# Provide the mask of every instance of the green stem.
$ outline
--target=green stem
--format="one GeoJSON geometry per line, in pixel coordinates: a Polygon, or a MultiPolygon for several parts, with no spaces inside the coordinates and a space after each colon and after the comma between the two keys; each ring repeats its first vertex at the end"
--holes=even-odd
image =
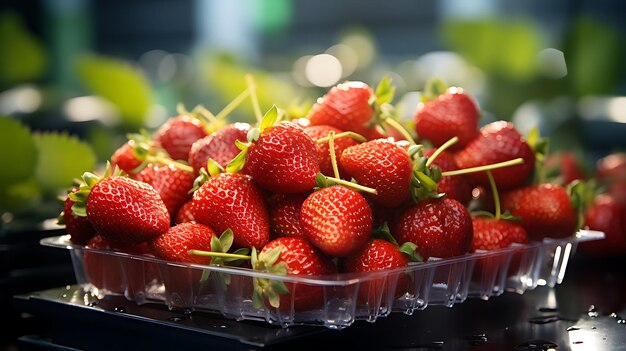
{"type": "Polygon", "coordinates": [[[391,118],[386,118],[388,119],[384,119],[384,122],[388,124],[393,128],[399,132],[409,143],[411,145],[416,145],[415,141],[409,132],[399,123],[393,119],[391,118]]]}
{"type": "Polygon", "coordinates": [[[254,111],[256,119],[257,119],[257,124],[260,125],[263,117],[260,107],[257,94],[256,93],[256,85],[253,77],[251,74],[247,74],[245,78],[248,86],[248,90],[250,95],[254,111]]]}
{"type": "Polygon", "coordinates": [[[198,106],[193,110],[197,110],[200,115],[208,120],[208,123],[212,124],[216,124],[220,121],[216,118],[216,116],[203,106],[198,106]]]}
{"type": "Polygon", "coordinates": [[[487,174],[492,192],[492,195],[494,199],[495,213],[495,220],[499,220],[501,216],[501,206],[500,202],[499,195],[496,184],[491,171],[487,170],[486,172],[487,174]]]}
{"type": "Polygon", "coordinates": [[[175,167],[181,170],[188,172],[193,173],[194,171],[193,167],[164,157],[158,156],[147,156],[146,161],[150,162],[162,164],[168,165],[166,164],[171,164],[175,167]]]}
{"type": "Polygon", "coordinates": [[[438,148],[437,149],[428,159],[426,163],[426,167],[429,167],[440,154],[448,148],[458,142],[458,137],[455,136],[446,142],[438,148]]]}
{"type": "Polygon", "coordinates": [[[228,253],[215,252],[199,250],[190,250],[189,249],[188,254],[192,255],[203,256],[213,257],[230,258],[242,259],[247,260],[251,259],[251,256],[247,255],[236,254],[228,253]]]}
{"type": "Polygon", "coordinates": [[[250,90],[246,89],[236,97],[218,113],[215,117],[217,120],[221,120],[227,117],[233,111],[249,96],[250,96],[250,90]]]}
{"type": "Polygon", "coordinates": [[[479,172],[501,168],[521,164],[525,161],[521,158],[517,158],[515,159],[498,163],[487,165],[475,167],[452,171],[442,172],[441,176],[452,176],[465,174],[479,172]]]}
{"type": "Polygon", "coordinates": [[[371,188],[367,187],[347,181],[344,180],[339,178],[330,177],[326,176],[327,177],[325,178],[338,184],[353,188],[353,189],[363,191],[372,194],[377,195],[378,193],[376,189],[371,188]]]}
{"type": "MultiPolygon", "coordinates": [[[[350,137],[360,142],[367,142],[367,139],[361,135],[357,133],[348,131],[349,132],[342,132],[338,134],[334,135],[334,139],[336,139],[344,137],[350,137]]],[[[321,144],[329,141],[329,137],[328,136],[316,140],[316,143],[321,144]]]]}
{"type": "Polygon", "coordinates": [[[335,152],[334,141],[334,137],[335,133],[331,130],[328,135],[328,139],[330,158],[334,176],[336,178],[340,178],[335,152]]]}

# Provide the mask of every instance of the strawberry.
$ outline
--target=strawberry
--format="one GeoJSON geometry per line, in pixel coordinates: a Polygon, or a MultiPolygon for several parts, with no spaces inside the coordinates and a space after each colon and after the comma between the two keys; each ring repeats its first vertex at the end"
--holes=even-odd
{"type": "Polygon", "coordinates": [[[182,205],[175,215],[174,222],[175,224],[179,224],[189,222],[195,222],[195,218],[192,209],[193,203],[192,205],[193,200],[191,199],[190,199],[182,205]]]}
{"type": "Polygon", "coordinates": [[[164,203],[152,186],[129,178],[118,176],[107,176],[100,178],[87,172],[83,176],[84,184],[80,185],[80,190],[70,194],[72,200],[76,202],[72,208],[74,214],[81,216],[86,216],[96,231],[108,240],[132,243],[141,243],[159,235],[168,230],[170,222],[170,216],[164,203]]]}
{"type": "Polygon", "coordinates": [[[112,167],[116,167],[122,170],[128,174],[135,174],[134,170],[138,168],[143,162],[139,155],[135,152],[135,142],[131,140],[119,147],[114,153],[111,158],[112,167]]]}
{"type": "Polygon", "coordinates": [[[268,204],[270,223],[270,228],[271,232],[274,237],[293,236],[304,236],[300,222],[300,213],[302,204],[308,195],[306,194],[275,194],[268,199],[268,204]]]}
{"type": "Polygon", "coordinates": [[[362,135],[368,134],[373,125],[372,120],[375,115],[375,110],[370,104],[370,100],[374,94],[371,88],[366,83],[355,81],[350,81],[339,84],[332,88],[321,98],[317,102],[310,110],[308,117],[312,125],[329,125],[344,131],[352,131],[362,135]]]}
{"type": "Polygon", "coordinates": [[[206,132],[200,121],[196,118],[185,115],[181,115],[170,119],[163,124],[156,132],[153,138],[158,146],[166,150],[170,157],[175,160],[188,160],[190,150],[193,143],[206,136],[206,132]]]}
{"type": "Polygon", "coordinates": [[[323,252],[329,255],[341,257],[346,256],[354,252],[367,242],[371,234],[373,218],[371,209],[365,198],[359,192],[343,186],[332,186],[316,191],[308,196],[302,205],[300,216],[300,220],[304,233],[304,237],[323,252]]]}
{"type": "Polygon", "coordinates": [[[399,250],[397,246],[388,241],[380,239],[372,239],[367,244],[351,255],[344,259],[343,266],[345,272],[370,272],[396,268],[405,266],[409,263],[409,258],[399,250]]]}
{"type": "MultiPolygon", "coordinates": [[[[445,193],[447,197],[455,199],[465,205],[468,204],[472,197],[472,188],[471,184],[465,175],[456,175],[458,176],[442,177],[438,183],[437,190],[440,193],[445,193]]],[[[452,154],[443,150],[431,164],[439,168],[442,172],[449,171],[458,170],[459,168],[456,163],[452,154]]],[[[437,148],[425,150],[424,156],[431,157],[437,148]]]]}
{"type": "Polygon", "coordinates": [[[596,165],[596,169],[597,177],[601,180],[609,182],[626,182],[626,152],[619,152],[617,153],[613,153],[603,157],[597,161],[596,165]]]}
{"type": "Polygon", "coordinates": [[[600,257],[608,255],[622,255],[626,253],[626,220],[623,216],[625,210],[623,205],[614,199],[614,197],[608,194],[600,194],[594,198],[590,206],[585,212],[585,224],[589,229],[601,231],[605,233],[605,239],[596,241],[584,242],[580,244],[581,251],[586,254],[600,257]]]}
{"type": "MultiPolygon", "coordinates": [[[[91,238],[97,233],[86,217],[78,216],[72,213],[72,207],[75,203],[68,194],[65,200],[62,215],[62,221],[65,225],[71,239],[72,243],[79,245],[86,245],[91,238]]],[[[78,191],[78,188],[73,188],[72,192],[78,191]]]]}
{"type": "Polygon", "coordinates": [[[520,223],[508,220],[485,217],[475,217],[472,219],[473,231],[473,238],[471,247],[471,251],[482,250],[494,250],[508,247],[513,243],[518,243],[523,244],[528,243],[528,235],[520,223]]]}
{"type": "MultiPolygon", "coordinates": [[[[317,276],[336,273],[336,266],[326,257],[302,238],[296,237],[283,237],[268,242],[258,254],[258,259],[253,259],[253,268],[257,270],[275,272],[279,274],[296,275],[312,275],[317,276]],[[277,268],[283,272],[276,272],[277,268]]],[[[278,301],[271,298],[272,293],[267,291],[273,288],[267,279],[255,279],[254,301],[258,304],[267,296],[272,307],[277,307],[284,312],[294,310],[298,311],[309,310],[321,307],[324,301],[324,292],[322,286],[309,286],[302,284],[285,283],[278,301]]]]}
{"type": "Polygon", "coordinates": [[[413,206],[409,207],[400,213],[395,223],[391,223],[392,232],[399,243],[411,242],[417,245],[417,252],[426,260],[431,257],[446,258],[465,254],[470,251],[473,233],[471,216],[466,208],[456,200],[444,197],[434,199],[424,200],[413,206]]]}
{"type": "Polygon", "coordinates": [[[190,197],[188,193],[193,186],[195,175],[191,172],[177,168],[172,164],[165,165],[163,164],[154,164],[148,166],[135,176],[136,180],[149,184],[155,189],[163,201],[169,213],[171,218],[174,218],[179,209],[190,197]]]}
{"type": "MultiPolygon", "coordinates": [[[[506,190],[523,185],[529,178],[534,170],[535,160],[534,152],[511,123],[504,121],[497,121],[484,126],[481,130],[479,135],[464,148],[455,154],[455,161],[460,169],[475,167],[521,158],[524,160],[523,164],[492,170],[493,176],[499,189],[506,190]]],[[[488,186],[488,179],[484,172],[467,174],[470,179],[480,185],[488,186]]]]}
{"type": "Polygon", "coordinates": [[[194,193],[191,208],[194,217],[197,222],[208,226],[219,232],[223,232],[229,228],[233,231],[235,245],[248,248],[260,248],[268,242],[270,234],[269,229],[269,220],[265,202],[261,192],[253,182],[250,176],[237,173],[221,173],[210,178],[194,193]]]}
{"type": "Polygon", "coordinates": [[[451,138],[455,136],[459,138],[458,142],[449,149],[454,150],[460,150],[477,136],[478,132],[478,124],[479,112],[475,103],[469,95],[461,88],[451,87],[442,94],[431,100],[419,105],[414,117],[415,130],[421,139],[426,139],[432,142],[434,146],[438,147],[442,145],[451,138]]]}
{"type": "Polygon", "coordinates": [[[361,185],[376,189],[377,194],[372,196],[373,200],[378,204],[389,207],[396,207],[405,203],[409,200],[412,174],[412,162],[406,150],[389,139],[379,139],[346,148],[341,156],[341,162],[348,176],[353,178],[361,185]]]}
{"type": "Polygon", "coordinates": [[[211,263],[211,257],[195,255],[189,255],[188,251],[193,249],[200,250],[211,251],[211,239],[215,234],[212,229],[199,223],[187,222],[172,227],[166,232],[148,242],[149,249],[158,257],[165,260],[177,262],[186,262],[206,265],[211,263]]]}
{"type": "Polygon", "coordinates": [[[226,126],[213,133],[194,142],[189,153],[188,160],[189,164],[193,167],[197,174],[201,168],[206,168],[208,159],[211,159],[224,168],[240,151],[236,146],[236,141],[247,142],[247,134],[251,127],[246,123],[235,123],[226,126]]]}
{"type": "Polygon", "coordinates": [[[541,184],[539,185],[533,185],[513,190],[502,194],[502,206],[504,210],[509,210],[512,215],[522,218],[522,225],[532,240],[541,240],[546,237],[555,238],[561,238],[573,235],[577,224],[577,213],[572,205],[570,197],[566,189],[560,185],[552,184],[541,184]]]}
{"type": "Polygon", "coordinates": [[[544,163],[548,179],[557,178],[560,184],[566,185],[576,180],[582,180],[586,178],[580,161],[578,159],[572,152],[562,152],[550,154],[547,158],[544,163]]]}
{"type": "Polygon", "coordinates": [[[280,122],[261,131],[258,140],[254,141],[247,149],[245,165],[245,171],[252,176],[261,187],[274,193],[295,193],[309,191],[316,185],[316,176],[319,171],[317,148],[316,143],[304,132],[303,128],[292,122],[280,122]]]}
{"type": "MultiPolygon", "coordinates": [[[[322,174],[329,176],[334,176],[334,174],[330,156],[329,143],[325,142],[326,143],[317,144],[317,150],[319,167],[322,174]]],[[[358,144],[357,141],[350,137],[343,137],[334,139],[334,152],[337,160],[337,164],[340,175],[344,173],[340,157],[343,151],[347,148],[358,144]]],[[[316,126],[310,126],[304,128],[305,133],[315,141],[328,136],[329,132],[332,131],[336,134],[342,133],[342,130],[326,125],[318,125],[316,126]]]]}

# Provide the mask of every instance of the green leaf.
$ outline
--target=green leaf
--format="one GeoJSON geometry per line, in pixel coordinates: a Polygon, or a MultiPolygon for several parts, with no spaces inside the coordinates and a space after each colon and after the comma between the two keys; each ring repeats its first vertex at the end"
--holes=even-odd
{"type": "Polygon", "coordinates": [[[284,283],[284,282],[277,280],[273,280],[270,282],[270,286],[276,293],[281,294],[286,294],[290,292],[284,283]]]}
{"type": "Polygon", "coordinates": [[[151,90],[148,80],[140,70],[119,59],[96,55],[86,55],[79,58],[76,63],[77,72],[84,85],[94,93],[107,99],[117,106],[123,119],[123,123],[130,128],[136,129],[143,126],[147,115],[152,103],[151,90]]]}
{"type": "MultiPolygon", "coordinates": [[[[260,135],[260,129],[258,128],[253,128],[249,130],[247,134],[247,141],[250,143],[256,142],[259,139],[260,135]]],[[[236,144],[243,152],[243,149],[239,147],[237,143],[236,144]]],[[[246,148],[247,150],[247,146],[246,144],[246,148]]]]}
{"type": "Polygon", "coordinates": [[[278,245],[280,246],[274,248],[268,252],[264,254],[265,255],[261,258],[265,263],[268,268],[269,267],[273,265],[278,259],[280,257],[281,251],[284,247],[282,245],[278,245]]]}
{"type": "Polygon", "coordinates": [[[235,173],[240,171],[244,167],[246,160],[246,158],[247,150],[242,150],[234,159],[229,162],[225,170],[230,173],[235,173]]]}
{"type": "Polygon", "coordinates": [[[432,179],[428,176],[422,172],[416,171],[418,172],[414,172],[415,175],[419,181],[421,185],[423,185],[427,190],[432,191],[436,190],[437,188],[437,183],[432,179]]]}
{"type": "MultiPolygon", "coordinates": [[[[249,146],[249,144],[239,141],[241,140],[237,140],[239,139],[235,140],[235,146],[241,151],[247,150],[249,146]]],[[[258,135],[257,135],[255,140],[258,140],[258,135]]],[[[257,130],[258,132],[258,129],[257,130]]]]}
{"type": "Polygon", "coordinates": [[[405,254],[409,257],[412,262],[423,262],[423,257],[416,251],[417,247],[417,245],[411,242],[404,242],[401,247],[400,245],[399,251],[405,254]]]}
{"type": "Polygon", "coordinates": [[[4,188],[28,178],[34,173],[37,162],[37,149],[34,139],[31,134],[30,130],[19,122],[8,117],[0,117],[0,166],[0,189],[4,188]]]}
{"type": "Polygon", "coordinates": [[[422,97],[425,101],[435,100],[439,95],[441,95],[445,93],[448,86],[441,78],[433,77],[427,81],[423,92],[422,97]]]}
{"type": "Polygon", "coordinates": [[[384,76],[379,83],[377,87],[375,92],[376,98],[376,102],[379,106],[384,104],[391,103],[394,97],[395,91],[395,86],[392,85],[392,80],[388,76],[384,76]]]}
{"type": "Polygon", "coordinates": [[[393,236],[391,233],[387,222],[386,221],[381,225],[382,226],[375,231],[374,230],[373,236],[390,242],[396,246],[400,246],[399,245],[397,241],[393,236]]]}
{"type": "Polygon", "coordinates": [[[328,187],[328,181],[325,175],[320,172],[316,175],[316,183],[317,187],[322,188],[328,187]]]}
{"type": "Polygon", "coordinates": [[[278,110],[275,104],[266,113],[262,119],[259,128],[261,132],[272,126],[276,123],[278,116],[278,110]]]}
{"type": "Polygon", "coordinates": [[[44,46],[37,38],[29,32],[27,27],[16,13],[2,13],[0,17],[0,60],[0,89],[24,82],[34,81],[40,78],[45,72],[48,57],[44,46]]]}
{"type": "Polygon", "coordinates": [[[219,239],[219,241],[221,244],[221,248],[220,252],[222,252],[226,253],[231,247],[233,243],[234,237],[233,231],[229,228],[222,233],[222,234],[219,239]]]}
{"type": "Polygon", "coordinates": [[[266,289],[265,291],[264,289],[265,297],[266,295],[268,301],[272,307],[277,308],[280,306],[280,297],[277,292],[272,289],[266,289]]]}
{"type": "Polygon", "coordinates": [[[72,136],[62,133],[49,132],[47,133],[38,133],[33,135],[39,156],[35,171],[35,175],[39,183],[44,191],[50,193],[58,193],[60,189],[65,189],[71,186],[74,179],[79,177],[86,170],[94,169],[96,159],[94,153],[89,145],[72,136]]]}
{"type": "Polygon", "coordinates": [[[210,240],[211,251],[214,252],[224,252],[223,249],[222,245],[220,241],[216,236],[212,236],[210,240]]]}
{"type": "Polygon", "coordinates": [[[8,211],[13,212],[25,211],[29,216],[32,216],[34,211],[41,205],[42,195],[38,184],[33,176],[31,176],[19,182],[13,184],[5,188],[0,188],[0,212],[8,211]]]}
{"type": "Polygon", "coordinates": [[[212,177],[224,172],[224,170],[217,162],[210,158],[209,158],[207,162],[207,169],[210,176],[212,177]]]}

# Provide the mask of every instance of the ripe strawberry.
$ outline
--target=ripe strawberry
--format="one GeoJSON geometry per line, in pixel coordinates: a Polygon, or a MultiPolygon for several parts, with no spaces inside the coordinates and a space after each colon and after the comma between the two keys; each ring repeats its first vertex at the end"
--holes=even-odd
{"type": "Polygon", "coordinates": [[[165,149],[171,158],[175,160],[188,160],[189,152],[193,143],[206,136],[206,131],[198,119],[184,115],[168,119],[156,132],[154,136],[154,140],[161,148],[165,149]]]}
{"type": "Polygon", "coordinates": [[[354,252],[367,242],[371,234],[373,218],[371,209],[364,197],[354,190],[341,186],[332,186],[316,191],[308,196],[302,205],[300,220],[304,233],[304,237],[323,252],[329,255],[341,257],[346,256],[354,252]]]}
{"type": "Polygon", "coordinates": [[[577,222],[577,215],[566,189],[559,185],[553,184],[541,184],[539,185],[533,185],[513,190],[502,194],[502,206],[504,210],[509,210],[512,215],[522,218],[522,225],[527,232],[530,239],[535,240],[541,240],[546,237],[555,238],[560,238],[567,237],[574,234],[575,229],[577,222]]]}
{"type": "Polygon", "coordinates": [[[426,260],[431,257],[445,258],[462,255],[470,251],[473,233],[471,216],[466,208],[455,199],[441,198],[421,201],[416,205],[409,207],[400,214],[396,222],[391,224],[392,232],[399,243],[411,242],[417,245],[417,252],[426,260]]]}
{"type": "MultiPolygon", "coordinates": [[[[86,245],[91,238],[97,233],[86,217],[79,216],[72,214],[72,207],[75,203],[68,194],[65,200],[62,216],[63,216],[63,221],[70,236],[72,243],[79,245],[86,245]]],[[[71,192],[77,191],[79,188],[74,188],[71,192]]]]}
{"type": "MultiPolygon", "coordinates": [[[[320,171],[325,175],[330,176],[334,176],[330,155],[329,145],[326,141],[326,143],[317,144],[318,164],[319,162],[320,171]]],[[[340,175],[344,174],[344,170],[340,158],[344,150],[349,147],[359,143],[351,137],[342,137],[340,138],[334,139],[334,152],[337,160],[337,164],[340,175]]],[[[315,126],[311,126],[304,128],[305,133],[315,141],[328,136],[329,132],[332,131],[338,134],[342,132],[342,130],[326,125],[319,125],[315,126]]]]}
{"type": "Polygon", "coordinates": [[[135,145],[134,141],[129,141],[117,149],[114,153],[111,158],[111,163],[113,167],[116,167],[122,170],[128,174],[135,174],[134,170],[142,164],[143,160],[136,154],[135,149],[135,145]]]}
{"type": "Polygon", "coordinates": [[[409,200],[412,174],[412,162],[406,150],[389,139],[379,139],[346,148],[341,157],[341,162],[348,176],[353,178],[361,185],[376,189],[378,194],[372,196],[373,200],[378,204],[389,207],[396,207],[405,203],[409,200]]]}
{"type": "Polygon", "coordinates": [[[580,244],[581,251],[586,254],[595,256],[618,255],[622,255],[626,253],[626,221],[623,216],[625,210],[623,205],[618,202],[610,194],[602,194],[595,197],[591,205],[585,212],[585,224],[589,229],[601,231],[605,233],[605,239],[596,241],[584,242],[580,244]]]}
{"type": "Polygon", "coordinates": [[[373,127],[371,122],[375,115],[375,110],[370,104],[370,99],[373,95],[372,89],[366,84],[362,82],[352,81],[339,84],[329,90],[324,97],[320,98],[310,111],[308,117],[311,121],[311,125],[329,125],[344,131],[352,131],[362,135],[368,134],[368,131],[373,127]]]}
{"type": "Polygon", "coordinates": [[[192,172],[180,169],[171,164],[166,165],[162,164],[154,164],[148,166],[135,176],[136,180],[149,184],[156,190],[167,208],[171,218],[174,218],[180,207],[190,198],[189,191],[193,186],[195,176],[192,172]]]}
{"type": "MultiPolygon", "coordinates": [[[[522,185],[528,180],[534,169],[535,161],[535,155],[530,147],[511,123],[504,121],[497,121],[484,126],[478,136],[469,143],[466,147],[455,154],[455,161],[460,169],[475,167],[511,160],[517,158],[523,158],[524,164],[496,169],[491,172],[499,189],[506,190],[522,185]]],[[[466,175],[478,184],[488,186],[488,179],[484,171],[466,175]]]]}
{"type": "Polygon", "coordinates": [[[305,193],[303,194],[275,194],[268,199],[268,204],[271,234],[275,237],[294,236],[299,237],[303,236],[303,231],[300,222],[300,213],[302,204],[308,195],[305,193]]]}
{"type": "Polygon", "coordinates": [[[316,143],[304,132],[303,128],[293,122],[280,122],[262,131],[258,139],[249,146],[247,150],[245,169],[261,187],[274,193],[297,193],[311,190],[316,184],[316,176],[319,171],[317,148],[316,143]]]}
{"type": "MultiPolygon", "coordinates": [[[[268,242],[259,253],[257,261],[252,263],[255,270],[273,270],[268,266],[280,267],[281,265],[286,266],[286,275],[312,275],[317,276],[336,273],[336,266],[326,257],[302,238],[296,237],[283,237],[268,242]],[[276,260],[268,262],[266,258],[271,255],[272,250],[281,250],[276,260]]],[[[324,301],[324,294],[322,286],[309,286],[302,284],[285,283],[285,293],[281,294],[277,306],[275,301],[268,302],[283,311],[298,311],[309,310],[321,307],[324,301]]],[[[265,281],[258,279],[255,283],[255,294],[261,298],[268,295],[266,289],[271,289],[271,285],[266,287],[265,281]]]]}
{"type": "Polygon", "coordinates": [[[188,162],[194,169],[197,174],[201,168],[206,168],[208,159],[212,159],[221,166],[225,167],[240,151],[236,146],[235,142],[238,140],[242,142],[247,142],[247,134],[251,127],[246,123],[235,123],[226,126],[207,136],[200,139],[193,144],[189,153],[188,162]]]}
{"type": "Polygon", "coordinates": [[[73,207],[73,213],[79,215],[85,215],[96,231],[108,240],[132,243],[141,243],[159,235],[168,230],[170,222],[170,217],[165,205],[156,191],[148,184],[124,177],[118,176],[111,176],[100,178],[86,172],[83,178],[85,184],[81,185],[80,190],[70,195],[76,203],[73,207]]]}
{"type": "Polygon", "coordinates": [[[447,141],[455,136],[459,138],[458,142],[449,149],[454,150],[460,150],[477,136],[478,132],[478,124],[479,112],[477,107],[471,97],[460,88],[451,87],[445,93],[432,100],[420,105],[414,116],[415,129],[418,135],[422,139],[426,139],[432,142],[434,146],[438,147],[442,145],[447,141]]]}
{"type": "Polygon", "coordinates": [[[548,179],[557,178],[560,184],[566,185],[576,180],[582,180],[586,178],[582,168],[581,163],[572,152],[562,152],[558,153],[549,154],[544,163],[548,179]]]}
{"type": "Polygon", "coordinates": [[[507,220],[484,217],[472,217],[473,231],[473,238],[471,247],[471,251],[482,250],[494,250],[508,247],[513,243],[518,243],[523,244],[528,243],[528,235],[520,223],[507,220]]]}
{"type": "Polygon", "coordinates": [[[229,228],[234,232],[234,244],[239,247],[260,248],[269,241],[269,219],[265,203],[261,192],[253,182],[250,176],[237,173],[222,173],[208,179],[193,195],[191,210],[197,222],[208,226],[218,232],[223,232],[229,228]]]}
{"type": "MultiPolygon", "coordinates": [[[[465,175],[458,175],[456,176],[442,177],[438,183],[437,190],[440,193],[445,193],[447,197],[455,199],[465,205],[467,205],[472,198],[472,188],[471,184],[465,175]]],[[[452,154],[446,151],[442,151],[432,163],[432,165],[437,166],[442,172],[449,171],[458,170],[459,168],[456,163],[452,154]]],[[[437,149],[426,150],[423,154],[430,158],[437,149]]]]}
{"type": "Polygon", "coordinates": [[[174,222],[175,224],[179,224],[189,222],[195,222],[195,217],[192,211],[192,205],[193,199],[190,199],[182,205],[175,215],[174,222]]]}
{"type": "Polygon", "coordinates": [[[200,264],[211,264],[211,257],[195,255],[189,255],[188,251],[193,249],[197,250],[212,251],[211,246],[211,239],[215,234],[212,229],[204,225],[198,223],[188,222],[171,227],[168,231],[149,241],[148,245],[151,251],[158,257],[169,261],[180,262],[186,262],[200,264]]]}
{"type": "Polygon", "coordinates": [[[601,180],[609,182],[626,182],[626,153],[622,152],[617,153],[613,153],[603,157],[597,161],[596,168],[597,177],[601,180]]]}

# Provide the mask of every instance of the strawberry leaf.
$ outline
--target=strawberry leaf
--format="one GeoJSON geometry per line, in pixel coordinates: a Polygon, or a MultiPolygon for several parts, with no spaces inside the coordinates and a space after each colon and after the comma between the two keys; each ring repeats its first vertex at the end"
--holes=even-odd
{"type": "Polygon", "coordinates": [[[226,168],[226,172],[232,173],[236,173],[240,171],[244,167],[246,160],[246,158],[247,150],[242,150],[235,158],[228,163],[226,168]]]}
{"type": "Polygon", "coordinates": [[[234,235],[232,230],[228,227],[221,235],[219,239],[219,241],[221,244],[222,249],[221,252],[228,252],[230,249],[232,245],[234,239],[234,235]]]}
{"type": "Polygon", "coordinates": [[[328,180],[325,175],[320,172],[316,175],[316,184],[318,188],[324,188],[329,186],[328,184],[328,180]]]}
{"type": "MultiPolygon", "coordinates": [[[[249,143],[251,143],[255,142],[259,139],[261,130],[258,128],[253,128],[249,130],[247,134],[247,139],[249,143]]],[[[242,149],[240,148],[240,150],[244,150],[242,149]]]]}
{"type": "Polygon", "coordinates": [[[209,158],[207,162],[207,168],[208,174],[212,177],[224,172],[224,170],[217,162],[210,158],[209,158]]]}
{"type": "Polygon", "coordinates": [[[259,127],[260,131],[263,131],[272,126],[275,124],[278,118],[278,110],[275,104],[266,113],[262,119],[259,127]]]}
{"type": "Polygon", "coordinates": [[[417,247],[417,245],[411,242],[406,242],[399,247],[399,251],[407,255],[412,262],[423,262],[423,257],[416,251],[417,247]]]}
{"type": "Polygon", "coordinates": [[[384,222],[380,227],[372,233],[373,237],[382,239],[390,242],[396,246],[397,248],[399,245],[397,241],[393,236],[391,233],[387,222],[384,222]]]}
{"type": "Polygon", "coordinates": [[[424,102],[436,99],[440,95],[444,94],[448,87],[446,83],[442,79],[434,77],[427,81],[422,96],[423,103],[424,102]]]}
{"type": "Polygon", "coordinates": [[[392,85],[392,80],[388,76],[384,76],[379,83],[376,88],[375,94],[376,98],[376,102],[379,106],[390,103],[393,99],[395,92],[395,86],[392,85]]]}

